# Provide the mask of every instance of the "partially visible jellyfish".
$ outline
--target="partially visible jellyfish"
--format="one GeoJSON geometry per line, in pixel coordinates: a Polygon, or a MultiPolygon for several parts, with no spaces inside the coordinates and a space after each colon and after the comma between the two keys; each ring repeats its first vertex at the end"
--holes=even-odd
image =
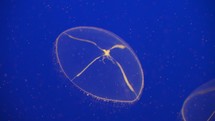
{"type": "Polygon", "coordinates": [[[62,71],[67,78],[77,87],[88,95],[92,96],[98,99],[105,100],[103,101],[124,102],[131,103],[136,101],[139,99],[143,89],[144,84],[143,71],[140,63],[137,57],[129,45],[119,37],[113,33],[109,31],[100,28],[92,27],[76,27],[67,30],[61,33],[58,37],[55,44],[56,48],[56,57],[62,71]]]}
{"type": "Polygon", "coordinates": [[[202,85],[192,92],[190,96],[186,99],[184,103],[181,111],[182,117],[184,121],[215,121],[215,80],[212,80],[202,85]]]}

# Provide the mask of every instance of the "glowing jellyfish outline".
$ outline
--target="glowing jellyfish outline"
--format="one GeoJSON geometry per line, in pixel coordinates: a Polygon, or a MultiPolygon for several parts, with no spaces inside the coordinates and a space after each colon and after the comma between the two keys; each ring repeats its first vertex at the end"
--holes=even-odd
{"type": "MultiPolygon", "coordinates": [[[[215,88],[209,88],[206,90],[197,91],[199,90],[204,86],[208,84],[209,83],[213,82],[215,80],[211,80],[213,81],[210,81],[202,85],[192,92],[191,95],[188,96],[184,102],[181,110],[182,118],[184,121],[187,121],[187,119],[185,115],[185,110],[184,112],[185,108],[185,107],[191,98],[192,99],[194,97],[208,93],[215,91],[215,88]]],[[[208,121],[212,120],[211,119],[215,114],[215,109],[211,114],[207,120],[208,121]]]]}
{"type": "Polygon", "coordinates": [[[108,101],[126,103],[132,103],[138,100],[139,100],[140,97],[142,93],[142,91],[144,87],[144,75],[141,64],[140,64],[139,60],[133,51],[128,45],[128,44],[123,41],[122,40],[122,39],[115,34],[111,32],[100,28],[88,26],[79,26],[81,27],[76,27],[68,29],[61,33],[57,38],[55,44],[55,51],[57,59],[57,61],[64,75],[77,87],[81,90],[88,95],[88,94],[97,99],[100,99],[104,101],[108,101]],[[114,64],[117,64],[121,72],[125,82],[129,89],[135,94],[136,98],[132,100],[123,100],[111,99],[98,96],[94,94],[83,89],[75,83],[74,84],[73,80],[78,77],[90,66],[101,57],[103,57],[102,60],[104,64],[104,62],[103,60],[107,58],[109,60],[114,64]],[[103,51],[103,54],[93,59],[82,71],[78,73],[75,77],[71,78],[67,75],[62,66],[59,58],[58,51],[58,41],[62,34],[64,34],[71,38],[75,40],[84,42],[89,43],[95,46],[100,50],[103,51]],[[125,73],[120,63],[113,58],[110,54],[110,51],[116,48],[122,49],[126,48],[129,50],[135,59],[141,72],[141,86],[139,90],[138,95],[135,91],[129,82],[125,73]],[[123,45],[119,44],[114,45],[110,48],[106,50],[97,45],[97,43],[87,39],[78,38],[71,35],[66,32],[71,31],[77,29],[86,29],[85,28],[90,29],[88,28],[101,31],[110,35],[113,35],[116,39],[122,43],[123,43],[123,45]]]}

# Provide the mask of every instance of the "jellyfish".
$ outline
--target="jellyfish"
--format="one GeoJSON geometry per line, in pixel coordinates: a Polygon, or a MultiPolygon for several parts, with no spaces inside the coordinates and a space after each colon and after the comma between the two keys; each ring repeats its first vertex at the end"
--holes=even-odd
{"type": "Polygon", "coordinates": [[[61,33],[57,38],[55,44],[55,50],[57,61],[63,74],[78,88],[86,94],[96,98],[104,101],[123,102],[132,103],[136,101],[140,98],[144,85],[144,80],[143,71],[139,60],[134,52],[131,48],[125,41],[115,34],[109,31],[100,28],[94,27],[83,26],[81,27],[75,27],[67,30],[61,33]]]}
{"type": "Polygon", "coordinates": [[[187,98],[184,102],[183,105],[181,112],[182,116],[182,119],[185,121],[215,121],[215,80],[212,80],[202,85],[192,92],[187,98]]]}

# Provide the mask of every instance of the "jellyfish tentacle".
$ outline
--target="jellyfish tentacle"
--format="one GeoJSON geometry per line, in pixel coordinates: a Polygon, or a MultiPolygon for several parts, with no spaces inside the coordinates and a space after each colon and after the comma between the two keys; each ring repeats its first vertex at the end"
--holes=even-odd
{"type": "Polygon", "coordinates": [[[74,77],[71,81],[72,81],[76,78],[79,77],[83,72],[84,74],[84,70],[85,71],[96,61],[103,56],[99,56],[95,58],[85,67],[85,68],[74,77]]]}
{"type": "Polygon", "coordinates": [[[116,64],[113,57],[112,56],[108,56],[107,59],[109,60],[114,64],[116,64]]]}
{"type": "Polygon", "coordinates": [[[112,50],[117,48],[122,49],[127,48],[125,46],[120,44],[117,44],[113,46],[108,50],[112,50]]]}
{"type": "Polygon", "coordinates": [[[214,110],[210,116],[207,121],[211,121],[212,117],[214,117],[215,116],[215,112],[214,110]]]}
{"type": "Polygon", "coordinates": [[[64,34],[65,34],[69,37],[75,40],[76,40],[88,43],[95,45],[98,49],[102,51],[103,50],[100,46],[96,45],[98,44],[90,40],[80,38],[76,37],[73,36],[68,34],[69,33],[64,32],[64,34]]]}
{"type": "Polygon", "coordinates": [[[112,56],[110,56],[111,60],[113,60],[119,68],[123,76],[125,82],[128,87],[135,95],[136,97],[137,95],[134,89],[130,83],[127,77],[123,68],[119,62],[115,60],[112,56]]]}

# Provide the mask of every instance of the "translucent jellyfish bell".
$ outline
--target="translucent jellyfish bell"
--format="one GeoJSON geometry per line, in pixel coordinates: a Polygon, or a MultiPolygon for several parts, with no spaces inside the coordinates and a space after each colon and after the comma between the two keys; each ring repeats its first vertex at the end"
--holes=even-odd
{"type": "Polygon", "coordinates": [[[185,101],[184,103],[181,111],[182,115],[183,121],[215,121],[215,79],[204,84],[199,87],[193,92],[191,94],[185,101]]]}
{"type": "Polygon", "coordinates": [[[59,64],[62,71],[65,75],[74,85],[87,94],[99,99],[106,101],[122,102],[126,102],[131,103],[139,99],[144,85],[143,71],[141,67],[140,63],[137,57],[127,43],[119,37],[111,32],[100,28],[92,27],[76,27],[67,30],[61,33],[58,37],[56,41],[56,52],[57,60],[59,64]]]}

